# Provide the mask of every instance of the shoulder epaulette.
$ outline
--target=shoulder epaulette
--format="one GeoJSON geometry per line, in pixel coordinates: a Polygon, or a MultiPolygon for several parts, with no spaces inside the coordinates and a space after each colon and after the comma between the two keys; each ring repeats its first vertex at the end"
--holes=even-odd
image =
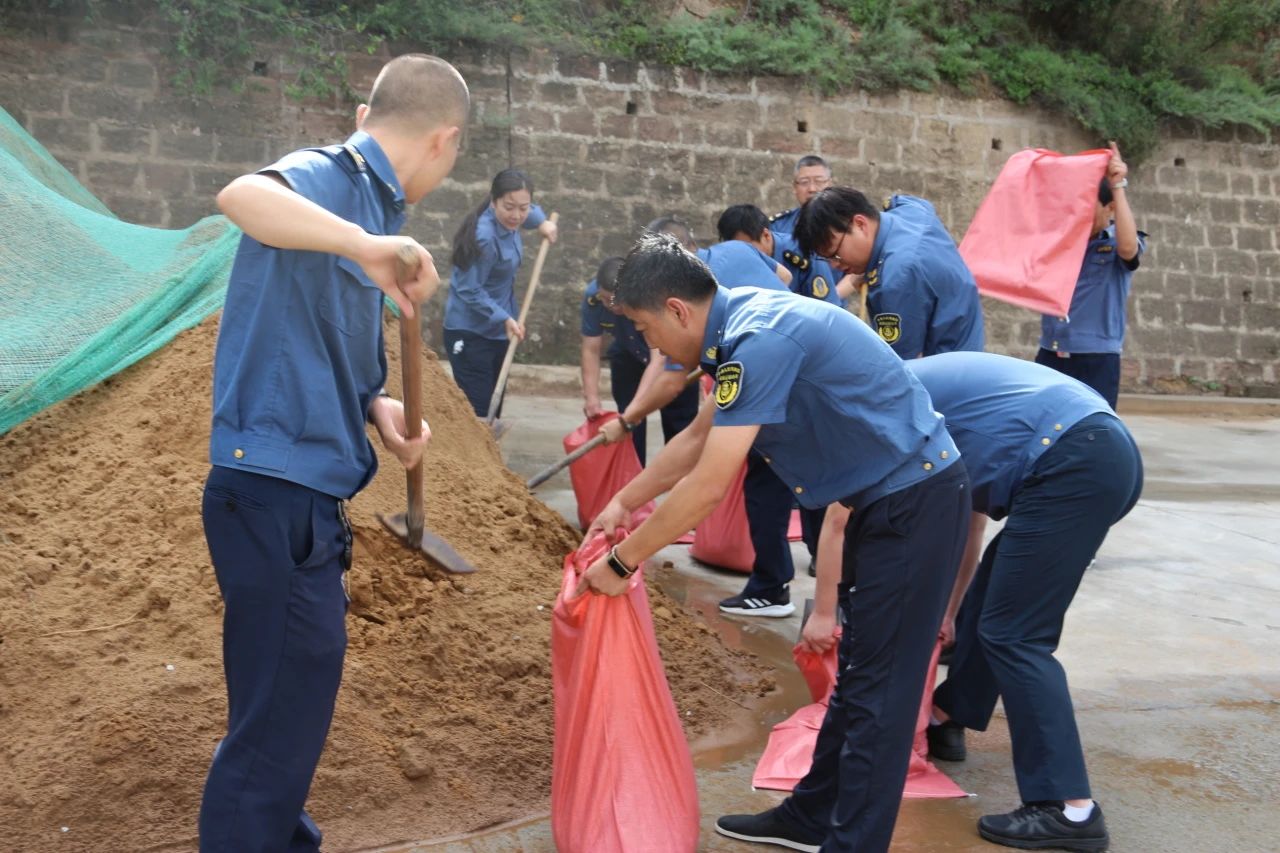
{"type": "Polygon", "coordinates": [[[790,250],[784,250],[783,255],[784,261],[801,272],[808,270],[810,263],[808,257],[799,254],[790,250]]]}

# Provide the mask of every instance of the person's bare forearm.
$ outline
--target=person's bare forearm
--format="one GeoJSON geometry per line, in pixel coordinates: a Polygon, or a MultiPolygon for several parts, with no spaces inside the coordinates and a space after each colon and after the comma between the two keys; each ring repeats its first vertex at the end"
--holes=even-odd
{"type": "Polygon", "coordinates": [[[694,468],[705,444],[710,428],[715,407],[704,404],[697,417],[691,425],[672,438],[642,472],[617,493],[614,499],[628,511],[632,511],[669,490],[694,468]]]}
{"type": "Polygon", "coordinates": [[[946,612],[947,618],[954,619],[976,572],[982,552],[983,540],[987,517],[981,513],[975,512],[971,515],[965,548],[946,612]]]}
{"type": "Polygon", "coordinates": [[[219,208],[231,221],[252,238],[265,245],[281,249],[322,252],[358,260],[363,239],[368,235],[360,226],[339,217],[283,185],[279,180],[263,175],[244,175],[234,180],[219,193],[216,200],[219,208]]]}
{"type": "Polygon", "coordinates": [[[688,475],[679,478],[667,497],[657,508],[619,547],[618,555],[626,565],[635,567],[695,527],[715,509],[726,493],[726,485],[707,473],[695,468],[688,475]]]}
{"type": "Polygon", "coordinates": [[[648,415],[662,408],[674,400],[681,392],[685,385],[685,374],[681,371],[667,371],[663,365],[663,357],[656,351],[651,351],[650,363],[635,396],[622,415],[628,423],[637,424],[646,419],[648,415]],[[644,378],[649,376],[649,385],[645,386],[644,378]],[[650,369],[654,369],[654,375],[649,374],[650,369]]]}
{"type": "Polygon", "coordinates": [[[842,558],[845,528],[851,511],[839,503],[833,503],[827,509],[820,534],[815,564],[816,573],[814,607],[816,613],[834,616],[838,602],[838,588],[842,573],[842,558]]]}
{"type": "Polygon", "coordinates": [[[644,397],[648,396],[655,383],[660,380],[662,374],[666,372],[664,359],[651,357],[643,372],[637,387],[636,397],[644,397]]]}
{"type": "Polygon", "coordinates": [[[1127,261],[1131,260],[1138,254],[1139,246],[1136,222],[1132,211],[1127,200],[1127,194],[1125,188],[1113,189],[1114,211],[1114,218],[1116,229],[1117,252],[1122,259],[1127,261]]]}
{"type": "Polygon", "coordinates": [[[599,405],[599,387],[601,367],[602,338],[598,336],[594,337],[583,336],[581,346],[581,378],[584,403],[589,405],[593,403],[599,405]]]}

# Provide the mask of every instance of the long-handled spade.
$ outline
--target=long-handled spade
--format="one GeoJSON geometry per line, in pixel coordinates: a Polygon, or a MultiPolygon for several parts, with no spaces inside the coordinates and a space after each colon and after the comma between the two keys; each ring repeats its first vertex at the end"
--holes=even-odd
{"type": "MultiPolygon", "coordinates": [[[[465,574],[477,571],[451,545],[425,528],[423,463],[421,459],[413,468],[407,470],[407,512],[390,516],[378,514],[379,521],[413,550],[420,551],[447,571],[454,574],[465,574]]],[[[422,383],[421,352],[421,312],[416,306],[413,319],[401,314],[400,329],[404,415],[407,437],[413,439],[421,436],[422,383]]],[[[411,245],[406,244],[399,249],[397,268],[400,281],[411,279],[416,273],[420,259],[411,245]]]]}
{"type": "MultiPolygon", "coordinates": [[[[560,471],[569,466],[601,445],[605,442],[604,434],[598,434],[558,461],[531,477],[526,483],[528,489],[533,490],[548,480],[560,471]]],[[[695,382],[704,374],[700,368],[695,368],[686,375],[685,380],[686,386],[695,382]]]]}
{"type": "MultiPolygon", "coordinates": [[[[497,412],[501,402],[519,339],[512,337],[509,343],[499,375],[487,411],[486,422],[493,431],[495,438],[500,439],[506,430],[506,426],[497,420],[497,412]]],[[[534,293],[539,283],[543,267],[551,242],[544,236],[541,243],[532,272],[530,282],[526,291],[518,321],[521,326],[525,326],[534,293]]],[[[548,218],[554,224],[558,219],[558,213],[552,212],[548,218]]]]}

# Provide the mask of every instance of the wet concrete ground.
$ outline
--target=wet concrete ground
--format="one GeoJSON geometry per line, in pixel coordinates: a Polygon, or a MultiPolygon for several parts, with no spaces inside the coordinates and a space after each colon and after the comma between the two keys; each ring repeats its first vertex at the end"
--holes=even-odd
{"type": "MultiPolygon", "coordinates": [[[[1141,414],[1126,418],[1145,455],[1146,487],[1142,501],[1108,538],[1069,612],[1059,656],[1069,675],[1095,794],[1105,810],[1113,841],[1111,849],[1120,853],[1163,851],[1254,853],[1280,850],[1280,598],[1280,419],[1240,417],[1235,408],[1228,417],[1141,414]]],[[[781,692],[745,714],[746,725],[717,744],[695,744],[703,818],[702,851],[765,850],[718,837],[712,828],[721,813],[758,810],[778,803],[783,795],[750,789],[750,777],[771,726],[808,699],[789,655],[799,629],[799,615],[779,620],[724,618],[714,609],[718,599],[739,590],[746,576],[700,566],[678,545],[660,555],[676,566],[653,577],[734,644],[750,649],[778,667],[781,692]]],[[[973,796],[963,800],[905,800],[894,840],[894,851],[990,851],[999,849],[980,840],[973,825],[979,816],[1017,806],[1006,725],[999,713],[988,733],[969,733],[969,759],[959,764],[938,765],[973,796]]],[[[558,459],[561,438],[581,421],[578,401],[568,397],[512,397],[505,413],[515,424],[503,444],[510,467],[525,476],[558,459]]],[[[470,836],[383,848],[385,852],[554,851],[546,816],[534,816],[527,822],[470,836]]],[[[538,489],[538,496],[573,520],[576,511],[567,475],[561,474],[538,489]]],[[[791,595],[798,604],[813,594],[803,547],[796,543],[797,577],[791,595]]],[[[649,447],[661,441],[655,422],[649,447]]]]}

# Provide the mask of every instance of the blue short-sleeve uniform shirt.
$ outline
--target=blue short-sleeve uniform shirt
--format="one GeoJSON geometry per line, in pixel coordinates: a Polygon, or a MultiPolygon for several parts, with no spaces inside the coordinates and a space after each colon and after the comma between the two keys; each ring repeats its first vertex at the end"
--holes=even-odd
{"type": "Polygon", "coordinates": [[[769,229],[776,235],[780,232],[788,234],[793,234],[797,223],[801,207],[797,206],[774,215],[769,219],[769,229]]]}
{"type": "MultiPolygon", "coordinates": [[[[215,351],[211,459],[213,464],[288,480],[340,498],[349,498],[373,478],[377,459],[364,431],[369,403],[385,384],[386,368],[381,325],[383,294],[353,261],[331,254],[275,249],[244,235],[232,268],[215,351]]],[[[403,192],[389,161],[375,139],[358,131],[343,145],[295,151],[260,172],[281,178],[293,191],[373,234],[397,234],[405,219],[403,192]]]]}
{"type": "Polygon", "coordinates": [[[1031,362],[995,354],[955,352],[908,361],[905,366],[926,388],[936,409],[944,418],[948,430],[963,454],[971,482],[974,509],[998,520],[1007,516],[1022,485],[1033,472],[1036,461],[1074,425],[1091,414],[1112,410],[1095,390],[1055,370],[1031,362]]]}
{"type": "Polygon", "coordinates": [[[904,359],[952,351],[982,351],[984,344],[984,323],[976,282],[959,254],[958,249],[929,202],[913,196],[896,195],[882,214],[866,271],[868,315],[873,329],[904,359]]]}
{"type": "Polygon", "coordinates": [[[737,240],[727,240],[697,251],[697,256],[707,264],[719,284],[729,288],[745,286],[758,287],[775,290],[788,290],[777,274],[775,262],[753,245],[737,240]]]}
{"type": "Polygon", "coordinates": [[[905,369],[901,360],[862,322],[838,306],[812,299],[797,299],[793,294],[749,288],[731,290],[721,287],[714,295],[703,344],[702,367],[716,378],[714,425],[757,425],[761,427],[754,446],[805,507],[817,509],[842,500],[856,508],[921,481],[951,465],[960,456],[922,386],[905,369]]]}
{"type": "MultiPolygon", "coordinates": [[[[506,340],[505,320],[516,315],[514,287],[515,278],[523,256],[523,241],[519,232],[505,228],[496,218],[493,208],[489,205],[477,219],[475,232],[480,254],[467,270],[452,268],[443,324],[449,330],[473,333],[489,339],[506,340]]],[[[532,205],[529,214],[522,227],[526,229],[538,228],[545,220],[545,214],[538,205],[532,205]]]]}
{"type": "Polygon", "coordinates": [[[632,322],[623,315],[616,315],[604,305],[600,296],[597,282],[593,279],[588,285],[581,304],[581,334],[585,337],[599,337],[607,333],[613,338],[606,355],[612,358],[625,354],[644,364],[648,363],[650,355],[650,348],[632,322]]]}
{"type": "Polygon", "coordinates": [[[1126,303],[1130,290],[1133,273],[1137,270],[1146,247],[1146,235],[1140,231],[1138,255],[1127,262],[1118,255],[1114,224],[1092,238],[1087,246],[1080,276],[1073,294],[1067,318],[1042,315],[1041,347],[1054,352],[1090,354],[1122,352],[1126,323],[1126,303]]]}
{"type": "Polygon", "coordinates": [[[826,261],[815,254],[806,256],[800,253],[797,241],[789,232],[774,232],[773,258],[787,267],[793,276],[789,288],[795,293],[839,305],[843,303],[836,291],[839,277],[826,261]]]}

